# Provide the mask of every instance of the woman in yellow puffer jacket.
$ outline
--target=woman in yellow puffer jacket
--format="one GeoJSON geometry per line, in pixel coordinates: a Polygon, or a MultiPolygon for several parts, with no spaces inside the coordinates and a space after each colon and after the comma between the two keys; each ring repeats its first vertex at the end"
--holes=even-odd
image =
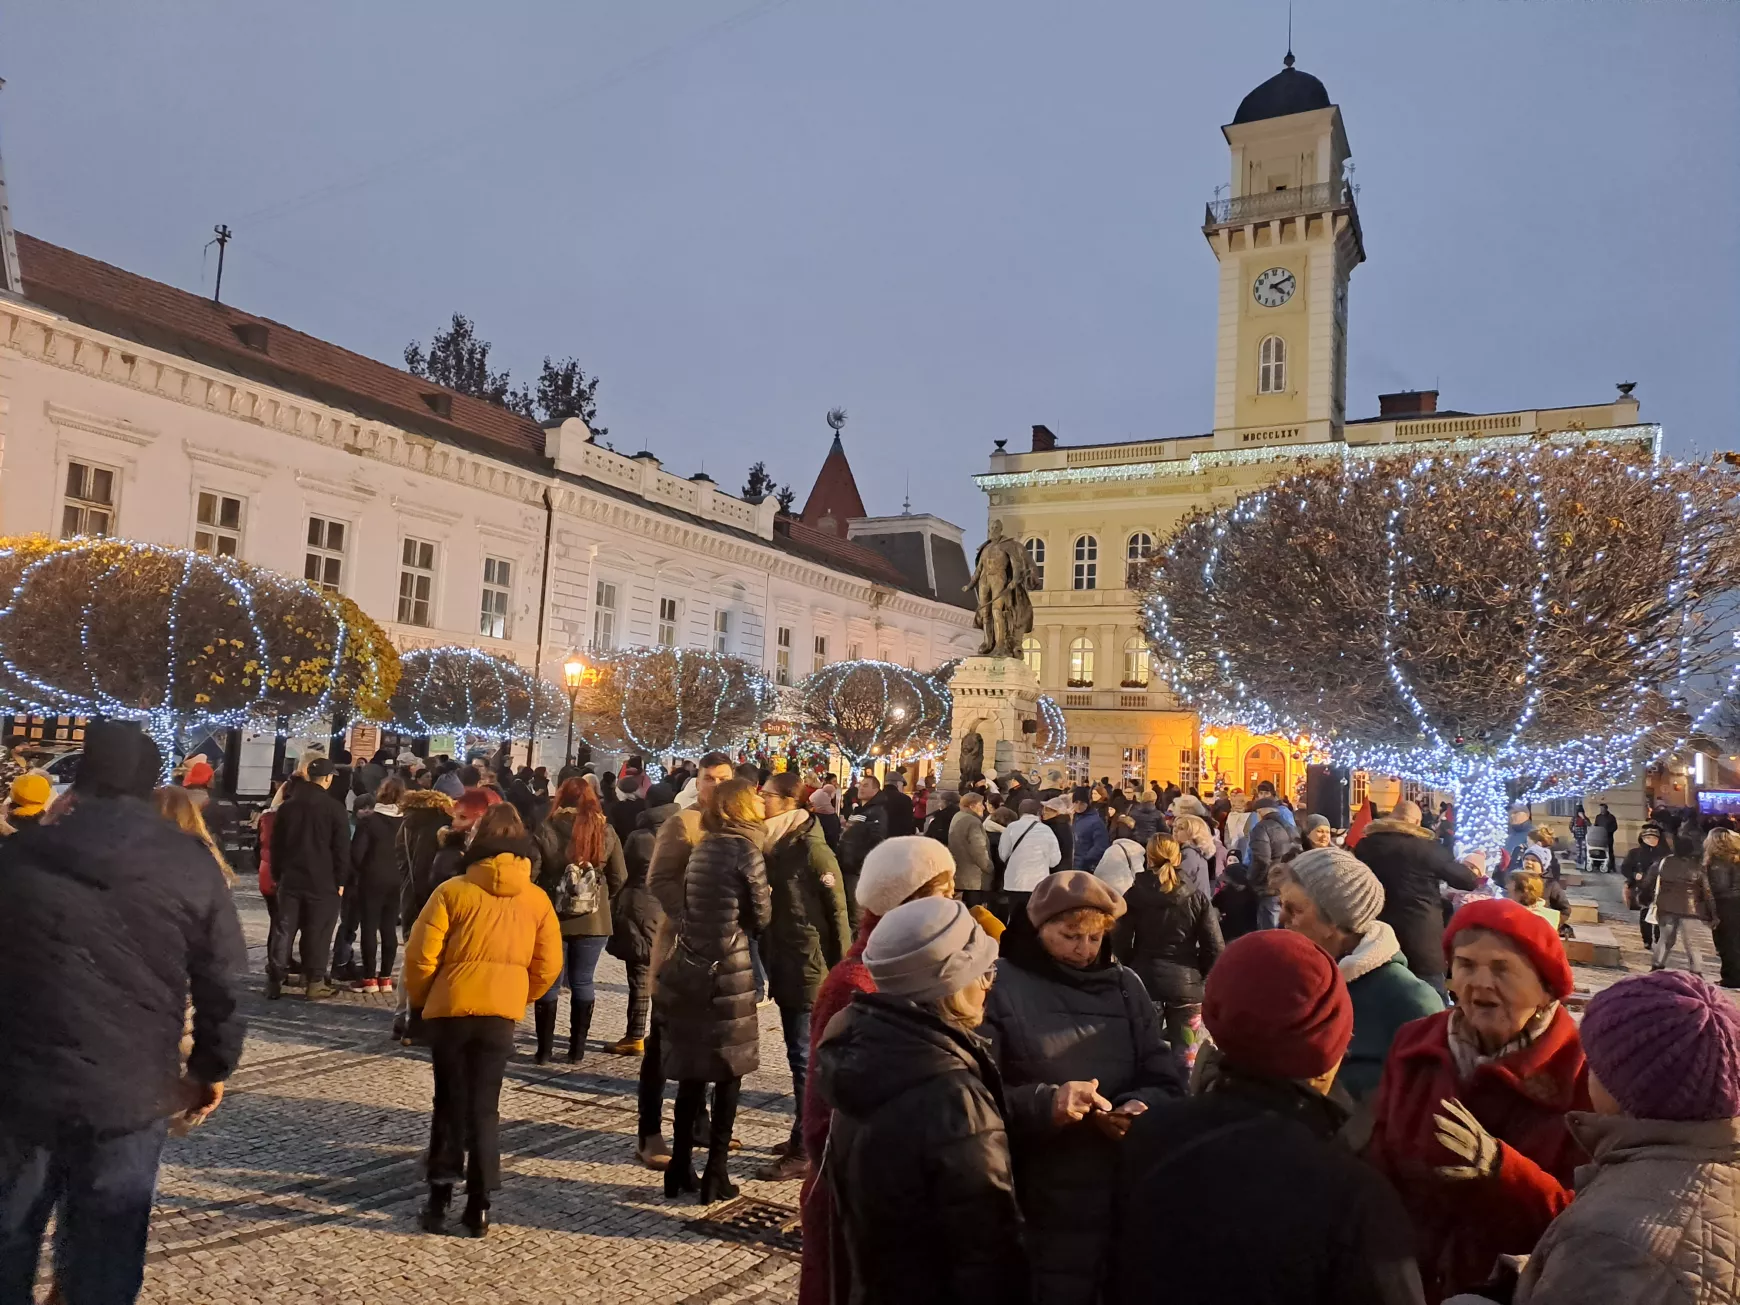
{"type": "Polygon", "coordinates": [[[532,867],[539,855],[514,808],[506,803],[491,807],[473,829],[462,860],[462,874],[439,885],[419,915],[406,946],[404,978],[411,1009],[420,1010],[432,1054],[435,1088],[428,1170],[430,1193],[421,1221],[426,1231],[441,1232],[456,1181],[464,1177],[468,1199],[461,1222],[471,1237],[486,1235],[490,1192],[500,1187],[499,1095],[517,1024],[527,1005],[549,990],[563,969],[559,924],[547,894],[532,882],[532,867]]]}

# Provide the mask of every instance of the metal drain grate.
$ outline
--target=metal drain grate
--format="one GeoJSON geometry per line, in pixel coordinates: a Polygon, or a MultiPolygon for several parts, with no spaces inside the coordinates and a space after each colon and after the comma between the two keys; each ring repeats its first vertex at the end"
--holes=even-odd
{"type": "Polygon", "coordinates": [[[799,1210],[793,1208],[748,1197],[738,1197],[699,1219],[688,1221],[686,1227],[701,1234],[722,1240],[763,1245],[796,1254],[802,1250],[799,1210]]]}

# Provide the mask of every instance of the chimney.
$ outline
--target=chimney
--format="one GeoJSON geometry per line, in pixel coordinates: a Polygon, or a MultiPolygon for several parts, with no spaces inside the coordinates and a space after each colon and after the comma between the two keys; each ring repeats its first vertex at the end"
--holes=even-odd
{"type": "Polygon", "coordinates": [[[1434,390],[1406,391],[1379,395],[1380,417],[1397,417],[1414,416],[1433,413],[1437,410],[1438,391],[1434,390]]]}
{"type": "Polygon", "coordinates": [[[1032,439],[1031,452],[1051,451],[1057,447],[1057,438],[1047,425],[1035,424],[1032,428],[1032,439]]]}

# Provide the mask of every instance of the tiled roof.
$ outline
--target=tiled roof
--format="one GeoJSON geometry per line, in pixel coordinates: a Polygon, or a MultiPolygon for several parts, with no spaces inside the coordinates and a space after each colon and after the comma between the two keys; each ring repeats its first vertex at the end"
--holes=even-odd
{"type": "Polygon", "coordinates": [[[830,448],[802,511],[801,518],[806,525],[814,527],[827,517],[833,517],[843,532],[847,520],[868,516],[837,430],[830,448]]]}
{"type": "Polygon", "coordinates": [[[783,517],[776,519],[774,545],[808,560],[849,572],[885,585],[931,597],[927,589],[918,589],[881,553],[848,539],[805,525],[801,519],[783,517]]]}
{"type": "Polygon", "coordinates": [[[539,423],[484,401],[448,389],[276,322],[149,279],[19,232],[17,241],[26,299],[88,326],[214,366],[379,420],[440,437],[458,434],[516,455],[543,455],[543,433],[539,423]],[[450,414],[442,417],[423,396],[436,396],[450,414]]]}

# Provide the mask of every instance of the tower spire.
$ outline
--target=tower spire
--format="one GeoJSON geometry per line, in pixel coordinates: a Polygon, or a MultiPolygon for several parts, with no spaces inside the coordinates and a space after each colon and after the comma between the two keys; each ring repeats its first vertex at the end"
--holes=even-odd
{"type": "Polygon", "coordinates": [[[1288,13],[1287,49],[1284,59],[1284,68],[1291,69],[1294,65],[1295,61],[1292,49],[1292,15],[1292,4],[1289,0],[1288,13]]]}

